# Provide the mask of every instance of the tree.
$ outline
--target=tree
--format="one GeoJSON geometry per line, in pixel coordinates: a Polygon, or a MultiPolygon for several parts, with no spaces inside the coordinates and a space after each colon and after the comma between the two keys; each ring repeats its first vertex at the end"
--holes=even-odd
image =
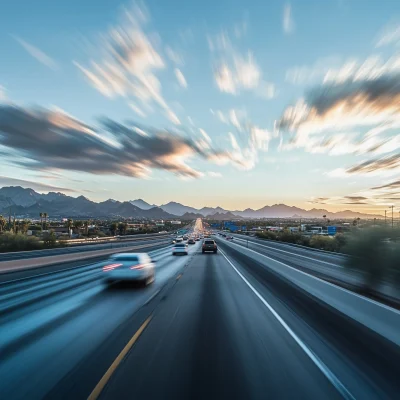
{"type": "Polygon", "coordinates": [[[119,223],[118,226],[119,234],[122,235],[123,235],[125,231],[126,234],[127,224],[125,223],[119,223]]]}
{"type": "Polygon", "coordinates": [[[7,221],[6,220],[3,216],[4,215],[0,215],[0,232],[3,232],[5,229],[7,225],[7,221]]]}
{"type": "Polygon", "coordinates": [[[65,224],[65,225],[68,229],[69,236],[71,237],[71,229],[73,226],[73,221],[72,219],[68,219],[65,224]]]}
{"type": "Polygon", "coordinates": [[[386,229],[378,229],[373,229],[356,231],[349,239],[349,241],[344,250],[350,257],[346,258],[345,266],[356,271],[360,272],[364,280],[364,287],[366,292],[369,293],[376,291],[383,279],[387,274],[391,259],[390,244],[390,232],[386,229]]]}
{"type": "Polygon", "coordinates": [[[47,222],[48,214],[47,213],[43,213],[44,223],[47,230],[47,222]]]}
{"type": "Polygon", "coordinates": [[[113,222],[110,226],[110,231],[111,231],[113,236],[115,236],[118,228],[118,224],[115,222],[113,222]]]}
{"type": "Polygon", "coordinates": [[[41,228],[43,231],[43,223],[44,213],[41,212],[40,214],[41,224],[41,228]]]}
{"type": "Polygon", "coordinates": [[[79,232],[80,228],[85,224],[81,221],[77,220],[75,221],[73,221],[73,225],[75,232],[79,234],[79,232]]]}
{"type": "Polygon", "coordinates": [[[85,233],[87,237],[88,236],[90,221],[87,220],[83,222],[83,225],[85,229],[85,233]]]}

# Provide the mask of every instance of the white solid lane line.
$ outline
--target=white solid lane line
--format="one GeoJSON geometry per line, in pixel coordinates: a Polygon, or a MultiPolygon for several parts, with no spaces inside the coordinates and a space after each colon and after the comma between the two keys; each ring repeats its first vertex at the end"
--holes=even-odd
{"type": "MultiPolygon", "coordinates": [[[[297,257],[301,257],[307,259],[317,262],[333,266],[337,268],[343,268],[343,266],[325,261],[310,257],[291,252],[262,244],[252,241],[248,241],[252,244],[268,248],[274,250],[292,255],[297,257]]],[[[240,241],[247,242],[246,240],[239,238],[235,238],[240,241]]]]}
{"type": "MultiPolygon", "coordinates": [[[[333,287],[339,290],[347,293],[351,295],[359,298],[367,302],[372,303],[380,307],[400,315],[400,311],[385,304],[379,302],[367,297],[361,295],[357,293],[337,285],[313,275],[291,266],[281,261],[279,261],[271,257],[261,253],[249,248],[245,248],[245,250],[256,254],[260,256],[268,259],[291,269],[299,273],[307,276],[315,280],[317,280],[325,284],[333,287]]],[[[244,248],[236,243],[230,243],[237,246],[240,248],[244,248]]]]}
{"type": "Polygon", "coordinates": [[[339,392],[345,399],[355,400],[355,398],[328,367],[324,364],[314,352],[304,343],[286,323],[282,318],[275,310],[248,281],[235,266],[229,259],[221,249],[220,252],[230,265],[240,277],[268,309],[283,327],[307,355],[311,360],[339,392]]]}

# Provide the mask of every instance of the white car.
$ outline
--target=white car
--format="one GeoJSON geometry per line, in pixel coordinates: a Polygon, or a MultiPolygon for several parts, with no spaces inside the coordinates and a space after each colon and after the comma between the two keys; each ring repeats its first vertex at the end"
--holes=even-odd
{"type": "Polygon", "coordinates": [[[179,254],[188,255],[188,245],[185,243],[178,243],[174,245],[172,249],[172,255],[177,255],[179,254]]]}
{"type": "Polygon", "coordinates": [[[183,242],[183,237],[182,236],[178,236],[177,238],[176,236],[175,242],[178,243],[183,242]]]}
{"type": "Polygon", "coordinates": [[[113,255],[107,260],[107,264],[103,266],[104,280],[110,284],[119,281],[138,281],[143,282],[146,286],[154,282],[155,276],[155,264],[151,257],[146,253],[119,253],[113,255]]]}

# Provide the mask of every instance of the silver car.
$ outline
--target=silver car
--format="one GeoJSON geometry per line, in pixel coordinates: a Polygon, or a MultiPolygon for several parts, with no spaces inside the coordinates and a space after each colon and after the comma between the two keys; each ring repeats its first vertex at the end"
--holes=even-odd
{"type": "Polygon", "coordinates": [[[119,281],[138,281],[148,285],[155,281],[155,263],[147,253],[119,253],[113,255],[107,260],[107,264],[103,268],[104,278],[106,282],[110,284],[119,281]]]}
{"type": "Polygon", "coordinates": [[[185,243],[178,243],[174,245],[172,249],[172,255],[179,255],[177,254],[184,255],[188,255],[188,245],[185,243]]]}

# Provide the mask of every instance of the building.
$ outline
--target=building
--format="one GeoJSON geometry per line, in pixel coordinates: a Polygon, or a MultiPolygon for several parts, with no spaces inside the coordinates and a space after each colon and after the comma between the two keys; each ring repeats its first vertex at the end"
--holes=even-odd
{"type": "Polygon", "coordinates": [[[183,223],[181,221],[177,220],[173,221],[170,221],[170,224],[175,225],[180,225],[183,223]]]}

